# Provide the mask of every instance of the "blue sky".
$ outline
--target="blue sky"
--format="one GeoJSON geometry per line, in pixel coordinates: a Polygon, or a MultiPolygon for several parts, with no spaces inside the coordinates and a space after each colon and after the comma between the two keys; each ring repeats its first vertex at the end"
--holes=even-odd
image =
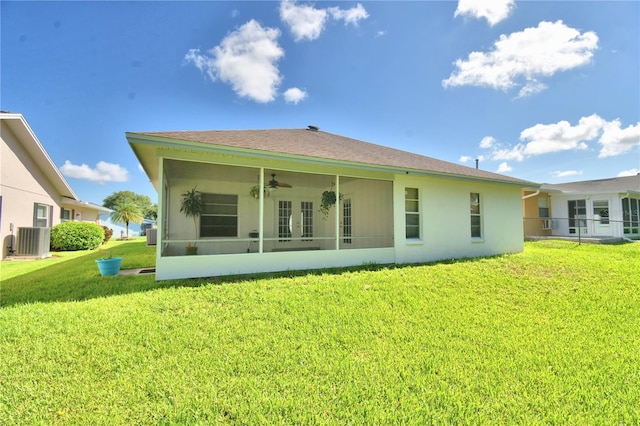
{"type": "Polygon", "coordinates": [[[98,203],[115,191],[128,190],[158,198],[125,139],[126,131],[283,128],[305,128],[313,123],[325,131],[471,166],[477,157],[483,169],[537,182],[555,183],[640,173],[640,3],[636,1],[564,1],[461,0],[449,1],[205,2],[18,2],[0,1],[1,47],[0,110],[22,113],[55,163],[81,200],[98,203]]]}

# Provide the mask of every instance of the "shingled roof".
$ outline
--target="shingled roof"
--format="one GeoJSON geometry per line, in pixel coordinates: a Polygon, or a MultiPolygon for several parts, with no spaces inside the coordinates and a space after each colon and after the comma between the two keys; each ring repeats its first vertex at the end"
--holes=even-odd
{"type": "Polygon", "coordinates": [[[175,142],[185,142],[258,151],[305,157],[364,165],[382,166],[403,171],[429,172],[435,174],[450,175],[538,187],[538,184],[515,178],[436,159],[416,154],[310,128],[310,129],[227,130],[144,132],[128,133],[128,136],[147,136],[175,142]]]}
{"type": "Polygon", "coordinates": [[[558,184],[543,184],[540,189],[548,191],[558,191],[566,193],[599,193],[640,192],[640,174],[630,176],[593,180],[589,180],[566,183],[558,184]]]}

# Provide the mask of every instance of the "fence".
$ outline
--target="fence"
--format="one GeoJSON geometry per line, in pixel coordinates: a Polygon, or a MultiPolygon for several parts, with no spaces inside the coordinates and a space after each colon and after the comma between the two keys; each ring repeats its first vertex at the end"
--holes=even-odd
{"type": "Polygon", "coordinates": [[[535,239],[554,238],[576,240],[580,243],[583,241],[596,242],[610,242],[619,241],[625,239],[640,239],[640,224],[638,221],[620,220],[611,219],[607,217],[593,218],[589,218],[576,216],[572,218],[565,218],[551,217],[553,218],[527,217],[524,218],[524,233],[525,239],[535,239]]]}

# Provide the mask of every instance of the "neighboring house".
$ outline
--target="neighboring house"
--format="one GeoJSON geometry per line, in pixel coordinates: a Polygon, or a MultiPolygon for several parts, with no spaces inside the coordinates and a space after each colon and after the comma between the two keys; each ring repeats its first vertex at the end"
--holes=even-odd
{"type": "Polygon", "coordinates": [[[2,259],[15,251],[17,244],[18,228],[49,228],[58,223],[68,220],[98,222],[100,213],[107,213],[112,210],[93,204],[80,201],[45,151],[38,139],[22,115],[15,113],[0,112],[1,135],[0,156],[1,165],[0,188],[0,240],[2,244],[2,259]]]}
{"type": "Polygon", "coordinates": [[[518,252],[523,251],[521,194],[524,187],[537,187],[533,183],[320,131],[314,125],[307,129],[127,133],[127,139],[159,195],[156,271],[156,279],[166,279],[371,264],[411,263],[518,252]],[[183,195],[194,188],[200,192],[205,208],[198,221],[180,212],[183,195]],[[337,206],[327,205],[327,217],[320,211],[324,193],[332,190],[339,194],[337,206]],[[198,256],[186,256],[186,247],[197,243],[198,256]]]}
{"type": "Polygon", "coordinates": [[[525,237],[551,236],[572,237],[602,237],[640,239],[640,174],[632,176],[574,182],[561,184],[544,184],[537,190],[524,191],[523,204],[525,237]]]}

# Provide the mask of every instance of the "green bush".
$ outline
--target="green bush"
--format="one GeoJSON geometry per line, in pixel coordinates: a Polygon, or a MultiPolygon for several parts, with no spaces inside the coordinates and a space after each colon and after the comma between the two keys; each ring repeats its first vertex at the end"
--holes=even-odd
{"type": "Polygon", "coordinates": [[[102,226],[105,235],[104,237],[103,244],[106,244],[110,239],[112,237],[113,231],[112,229],[106,226],[102,226]]]}
{"type": "Polygon", "coordinates": [[[77,222],[67,221],[54,226],[51,231],[51,241],[50,245],[52,250],[61,251],[69,251],[93,249],[98,248],[105,238],[105,231],[101,226],[94,223],[84,222],[77,222]]]}

